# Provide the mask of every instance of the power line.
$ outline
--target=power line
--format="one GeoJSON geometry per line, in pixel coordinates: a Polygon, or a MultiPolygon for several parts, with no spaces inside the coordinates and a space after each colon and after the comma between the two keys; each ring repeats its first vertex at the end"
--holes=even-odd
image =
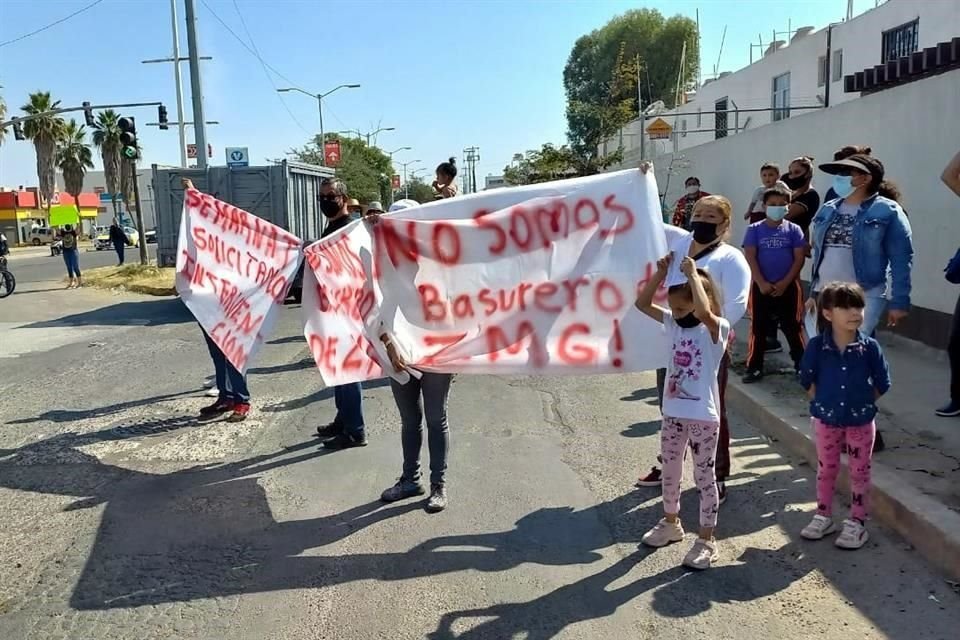
{"type": "Polygon", "coordinates": [[[95,0],[95,1],[76,11],[65,17],[19,37],[0,43],[0,47],[6,46],[40,33],[66,21],[86,11],[103,2],[103,0],[95,0]]]}
{"type": "MultiPolygon", "coordinates": [[[[291,111],[280,95],[276,91],[276,85],[267,70],[268,69],[272,70],[277,76],[292,84],[296,84],[263,60],[258,52],[251,36],[250,39],[253,49],[210,7],[206,0],[201,0],[202,4],[221,25],[250,53],[258,59],[263,67],[264,72],[274,89],[274,93],[277,97],[288,114],[301,130],[308,135],[314,135],[304,127],[291,111]]],[[[235,1],[234,6],[239,16],[244,29],[250,38],[250,35],[243,20],[235,1]]]]}

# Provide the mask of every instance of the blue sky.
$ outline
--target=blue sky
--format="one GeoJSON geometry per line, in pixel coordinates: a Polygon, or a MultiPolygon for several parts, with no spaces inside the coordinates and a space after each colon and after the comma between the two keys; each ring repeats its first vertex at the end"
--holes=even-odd
{"type": "MultiPolygon", "coordinates": [[[[316,103],[307,96],[274,92],[290,83],[270,73],[214,18],[214,13],[250,45],[240,15],[262,59],[306,91],[323,92],[343,83],[361,83],[360,89],[342,89],[324,101],[324,130],[397,128],[378,137],[380,148],[414,147],[395,155],[396,161],[420,159],[429,168],[472,145],[481,148],[477,177],[499,173],[515,153],[566,140],[562,70],[575,39],[630,8],[648,7],[693,17],[699,7],[704,77],[714,69],[725,24],[727,31],[720,62],[720,70],[735,70],[749,63],[749,43],[762,33],[810,24],[819,28],[844,17],[847,0],[722,0],[630,2],[623,0],[532,0],[398,1],[362,0],[196,0],[201,53],[215,59],[202,64],[206,119],[222,123],[206,128],[216,164],[224,163],[224,146],[248,146],[253,164],[282,155],[319,131],[316,103]]],[[[170,64],[143,65],[140,61],[172,55],[169,0],[105,0],[64,23],[0,49],[0,91],[14,113],[33,90],[49,90],[65,104],[158,101],[166,103],[171,121],[176,119],[173,73],[170,64]]],[[[93,0],[1,0],[0,5],[0,44],[65,17],[93,0]]],[[[0,149],[0,186],[36,185],[34,148],[9,136],[0,149]]],[[[164,132],[140,125],[139,135],[148,163],[173,164],[180,162],[176,127],[164,132]]],[[[130,111],[140,123],[156,120],[155,109],[130,111]]],[[[187,119],[191,119],[188,66],[183,64],[187,119]]],[[[875,0],[855,0],[856,13],[872,8],[875,0]]],[[[182,55],[186,55],[186,32],[181,26],[182,55]]],[[[182,0],[178,0],[181,24],[184,16],[182,0]]]]}

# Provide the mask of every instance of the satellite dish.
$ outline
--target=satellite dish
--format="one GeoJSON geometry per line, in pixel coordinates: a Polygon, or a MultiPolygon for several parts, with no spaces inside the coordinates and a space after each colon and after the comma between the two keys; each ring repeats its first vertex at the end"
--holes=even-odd
{"type": "Polygon", "coordinates": [[[663,101],[659,100],[651,104],[643,110],[642,115],[647,116],[658,115],[664,111],[665,105],[663,101]]]}

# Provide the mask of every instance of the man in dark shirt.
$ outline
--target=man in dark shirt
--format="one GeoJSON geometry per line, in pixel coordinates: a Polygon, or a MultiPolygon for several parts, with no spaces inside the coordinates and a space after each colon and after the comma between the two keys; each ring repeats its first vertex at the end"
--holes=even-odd
{"type": "MultiPolygon", "coordinates": [[[[333,422],[326,426],[317,428],[318,437],[325,438],[323,446],[329,449],[342,449],[367,445],[362,410],[362,386],[359,382],[334,387],[334,395],[337,412],[333,422]]],[[[328,236],[350,223],[351,219],[349,210],[350,202],[346,186],[342,181],[336,178],[325,178],[321,184],[318,200],[321,211],[324,215],[327,223],[320,238],[328,236]]]]}

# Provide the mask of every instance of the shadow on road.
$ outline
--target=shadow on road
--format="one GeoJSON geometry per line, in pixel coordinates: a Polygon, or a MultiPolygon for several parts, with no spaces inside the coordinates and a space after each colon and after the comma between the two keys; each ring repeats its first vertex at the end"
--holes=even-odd
{"type": "Polygon", "coordinates": [[[56,319],[36,322],[26,326],[29,328],[40,328],[86,326],[126,326],[130,325],[151,326],[195,322],[193,316],[178,298],[166,298],[168,299],[143,300],[124,302],[88,311],[64,316],[56,319]]]}
{"type": "MultiPolygon", "coordinates": [[[[280,413],[300,409],[317,402],[330,399],[334,397],[334,387],[324,387],[309,395],[299,398],[295,398],[263,406],[262,411],[266,413],[280,413]]],[[[363,390],[369,390],[384,387],[390,385],[389,379],[376,379],[378,380],[367,381],[363,383],[363,390]]],[[[313,361],[311,359],[308,364],[313,365],[313,361]]]]}
{"type": "Polygon", "coordinates": [[[160,401],[191,395],[197,391],[186,391],[160,395],[141,399],[123,402],[92,409],[82,410],[51,410],[34,417],[18,419],[5,423],[10,425],[21,424],[28,424],[45,421],[49,421],[58,423],[109,416],[130,409],[153,404],[160,401]]]}

